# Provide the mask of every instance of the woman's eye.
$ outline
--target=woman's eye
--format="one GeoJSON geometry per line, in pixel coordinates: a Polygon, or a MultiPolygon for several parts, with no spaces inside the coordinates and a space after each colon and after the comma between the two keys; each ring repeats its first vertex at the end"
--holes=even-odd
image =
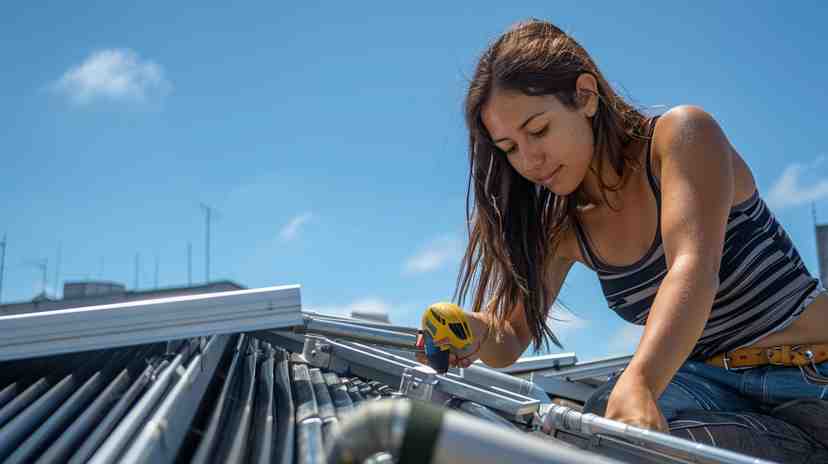
{"type": "Polygon", "coordinates": [[[528,133],[532,136],[536,137],[540,137],[544,135],[547,132],[548,126],[549,125],[545,126],[541,129],[537,131],[528,133]]]}
{"type": "Polygon", "coordinates": [[[505,149],[498,147],[497,147],[500,151],[506,155],[509,155],[515,152],[516,148],[516,146],[514,145],[510,147],[506,149],[505,149]]]}

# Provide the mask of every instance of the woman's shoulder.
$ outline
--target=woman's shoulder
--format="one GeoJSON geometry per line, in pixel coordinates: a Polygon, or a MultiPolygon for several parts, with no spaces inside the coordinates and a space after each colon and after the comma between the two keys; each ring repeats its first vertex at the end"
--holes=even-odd
{"type": "Polygon", "coordinates": [[[678,145],[684,143],[692,143],[693,139],[710,132],[724,134],[719,124],[713,116],[700,106],[692,105],[678,105],[668,110],[655,118],[655,123],[652,134],[653,156],[658,158],[667,154],[678,145]]]}
{"type": "Polygon", "coordinates": [[[661,166],[666,157],[673,156],[679,156],[691,144],[695,144],[708,139],[721,140],[727,148],[721,152],[729,158],[733,167],[734,181],[734,205],[738,204],[751,197],[756,189],[755,180],[749,167],[740,154],[731,144],[724,130],[714,116],[701,107],[693,105],[680,105],[670,109],[658,117],[653,128],[652,141],[652,160],[653,174],[660,178],[661,166]]]}

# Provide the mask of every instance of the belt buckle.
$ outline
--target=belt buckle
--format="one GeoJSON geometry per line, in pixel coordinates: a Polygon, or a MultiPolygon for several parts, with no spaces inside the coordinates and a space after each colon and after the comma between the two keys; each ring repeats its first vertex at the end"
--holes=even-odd
{"type": "Polygon", "coordinates": [[[727,352],[723,354],[723,358],[722,359],[724,367],[726,371],[730,371],[731,369],[730,365],[729,364],[731,360],[731,358],[729,357],[727,352]]]}

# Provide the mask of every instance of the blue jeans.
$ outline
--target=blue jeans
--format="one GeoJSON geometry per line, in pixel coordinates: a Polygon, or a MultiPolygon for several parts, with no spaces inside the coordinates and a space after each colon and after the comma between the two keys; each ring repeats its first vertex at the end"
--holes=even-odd
{"type": "MultiPolygon", "coordinates": [[[[672,379],[657,403],[669,424],[671,434],[696,441],[782,462],[828,462],[828,450],[825,445],[828,429],[828,384],[813,383],[805,378],[799,368],[773,365],[741,370],[730,371],[698,361],[686,361],[672,379]]],[[[584,406],[584,411],[603,416],[610,393],[621,373],[617,373],[595,391],[584,406]]],[[[828,360],[815,366],[816,371],[828,381],[828,360]]]]}
{"type": "MultiPolygon", "coordinates": [[[[698,410],[744,412],[766,412],[783,403],[796,399],[811,398],[828,400],[828,384],[820,385],[809,382],[803,376],[799,368],[771,365],[750,369],[730,371],[698,361],[686,361],[675,375],[658,401],[658,405],[668,422],[677,417],[682,410],[698,410]]],[[[604,385],[598,388],[586,404],[585,410],[597,408],[597,403],[605,403],[620,374],[616,374],[604,385]]],[[[816,370],[828,380],[828,360],[815,366],[816,370]]]]}

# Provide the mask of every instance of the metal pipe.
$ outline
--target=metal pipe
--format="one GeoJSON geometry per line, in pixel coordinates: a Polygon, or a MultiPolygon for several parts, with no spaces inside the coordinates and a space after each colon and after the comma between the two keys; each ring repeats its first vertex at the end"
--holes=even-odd
{"type": "Polygon", "coordinates": [[[361,462],[379,452],[388,452],[398,461],[403,460],[437,464],[491,464],[509,462],[556,464],[588,463],[593,464],[620,464],[620,462],[579,449],[495,425],[459,412],[444,409],[424,402],[405,400],[382,400],[366,404],[347,418],[341,425],[339,434],[327,451],[328,463],[361,462]]]}
{"type": "Polygon", "coordinates": [[[316,368],[309,369],[310,379],[313,386],[318,407],[319,416],[322,422],[323,443],[327,444],[336,433],[338,428],[338,420],[336,416],[336,411],[331,397],[321,371],[316,368]]]}
{"type": "Polygon", "coordinates": [[[306,315],[302,326],[293,327],[295,332],[340,338],[348,340],[413,350],[416,349],[416,334],[372,327],[361,322],[357,323],[349,323],[312,317],[306,315]]]}
{"type": "Polygon", "coordinates": [[[185,437],[191,422],[206,391],[207,387],[220,360],[230,337],[226,335],[211,336],[200,351],[189,360],[186,369],[175,381],[150,418],[145,422],[130,446],[121,458],[121,462],[140,463],[170,463],[174,461],[179,448],[185,437]]]}
{"type": "Polygon", "coordinates": [[[184,361],[184,354],[177,354],[138,402],[127,414],[92,457],[89,463],[102,464],[116,462],[123,451],[130,443],[135,434],[143,424],[145,420],[161,399],[176,375],[179,367],[184,361]]]}
{"type": "MultiPolygon", "coordinates": [[[[156,367],[153,363],[145,367],[126,392],[106,415],[92,433],[72,456],[69,463],[74,464],[86,463],[102,442],[106,439],[122,418],[151,381],[156,367]]],[[[160,363],[165,366],[169,362],[165,360],[160,363]]]]}
{"type": "Polygon", "coordinates": [[[293,368],[293,382],[296,406],[295,410],[297,431],[297,463],[311,463],[322,462],[323,452],[322,421],[319,416],[319,408],[317,404],[315,392],[312,384],[308,367],[303,364],[295,364],[293,368]]]}
{"type": "Polygon", "coordinates": [[[304,310],[303,309],[302,313],[315,319],[324,319],[346,323],[353,324],[385,330],[406,333],[416,336],[418,332],[418,329],[413,327],[396,325],[368,320],[350,317],[333,315],[304,310]]]}
{"type": "Polygon", "coordinates": [[[496,387],[511,392],[530,397],[539,401],[541,405],[550,403],[551,401],[546,391],[532,381],[527,380],[509,375],[492,369],[480,366],[471,366],[471,367],[460,370],[461,377],[468,382],[478,385],[490,387],[496,387]]]}
{"type": "Polygon", "coordinates": [[[323,378],[327,386],[336,411],[337,416],[340,420],[345,415],[353,410],[353,403],[348,393],[347,388],[341,381],[338,375],[334,373],[327,372],[323,374],[323,378]]]}
{"type": "Polygon", "coordinates": [[[32,404],[0,429],[0,460],[7,458],[20,444],[20,440],[31,432],[41,423],[77,388],[81,381],[77,372],[67,375],[32,404]]]}
{"type": "Polygon", "coordinates": [[[748,456],[739,453],[694,442],[662,433],[629,425],[589,413],[582,413],[568,407],[553,405],[543,418],[542,430],[546,433],[551,433],[557,430],[561,430],[593,436],[607,436],[619,438],[634,445],[643,445],[647,448],[662,452],[670,456],[699,463],[722,464],[772,464],[768,461],[748,456]]]}
{"type": "MultiPolygon", "coordinates": [[[[255,395],[256,383],[256,368],[258,353],[253,347],[253,343],[249,343],[246,349],[248,352],[244,354],[244,369],[241,373],[242,377],[242,386],[239,397],[239,410],[238,422],[231,428],[233,437],[231,441],[229,452],[226,458],[226,462],[241,462],[245,460],[247,455],[248,438],[251,426],[255,395]]],[[[252,342],[256,340],[249,340],[252,342]]]]}
{"type": "Polygon", "coordinates": [[[48,444],[60,437],[54,437],[70,423],[81,409],[87,405],[104,387],[108,379],[106,371],[100,370],[94,374],[88,379],[65,401],[54,412],[50,413],[47,419],[37,427],[25,441],[17,446],[16,450],[7,458],[6,463],[16,463],[31,462],[34,455],[48,446],[48,444]]]}
{"type": "Polygon", "coordinates": [[[519,430],[516,425],[485,406],[479,404],[471,401],[459,401],[459,403],[456,407],[452,407],[452,409],[458,409],[488,422],[505,427],[511,430],[519,430]]]}
{"type": "Polygon", "coordinates": [[[240,370],[238,366],[240,362],[242,348],[245,341],[245,335],[243,334],[237,338],[231,361],[224,377],[224,382],[215,404],[205,431],[200,441],[197,449],[191,461],[194,464],[201,464],[209,462],[215,459],[213,454],[215,446],[219,439],[220,430],[219,429],[222,417],[227,415],[228,404],[231,403],[230,393],[235,381],[235,377],[240,370]]]}
{"type": "Polygon", "coordinates": [[[5,404],[15,397],[18,391],[19,383],[15,382],[0,390],[0,409],[2,409],[5,404]]]}
{"type": "Polygon", "coordinates": [[[264,361],[259,364],[259,372],[258,377],[259,381],[257,398],[255,402],[256,406],[256,411],[254,415],[254,438],[250,458],[250,462],[265,464],[270,462],[272,451],[274,411],[274,380],[273,376],[274,366],[273,351],[269,344],[263,342],[264,361]]]}
{"type": "Polygon", "coordinates": [[[277,403],[277,428],[279,432],[277,435],[277,441],[274,446],[276,451],[276,456],[281,456],[281,460],[276,460],[281,464],[294,464],[295,421],[294,404],[291,389],[291,385],[289,371],[289,354],[281,348],[277,348],[275,358],[277,362],[274,373],[277,403]]]}
{"type": "Polygon", "coordinates": [[[129,370],[124,368],[110,383],[103,391],[69,428],[61,434],[58,438],[38,459],[37,463],[43,464],[57,462],[65,462],[78,447],[84,437],[88,437],[91,428],[105,416],[107,408],[114,404],[127,388],[131,380],[129,370]]]}
{"type": "Polygon", "coordinates": [[[40,379],[25,389],[22,393],[12,400],[2,408],[0,408],[0,427],[4,427],[4,424],[16,416],[18,412],[29,406],[32,403],[46,391],[50,388],[50,381],[45,377],[40,379]]]}

